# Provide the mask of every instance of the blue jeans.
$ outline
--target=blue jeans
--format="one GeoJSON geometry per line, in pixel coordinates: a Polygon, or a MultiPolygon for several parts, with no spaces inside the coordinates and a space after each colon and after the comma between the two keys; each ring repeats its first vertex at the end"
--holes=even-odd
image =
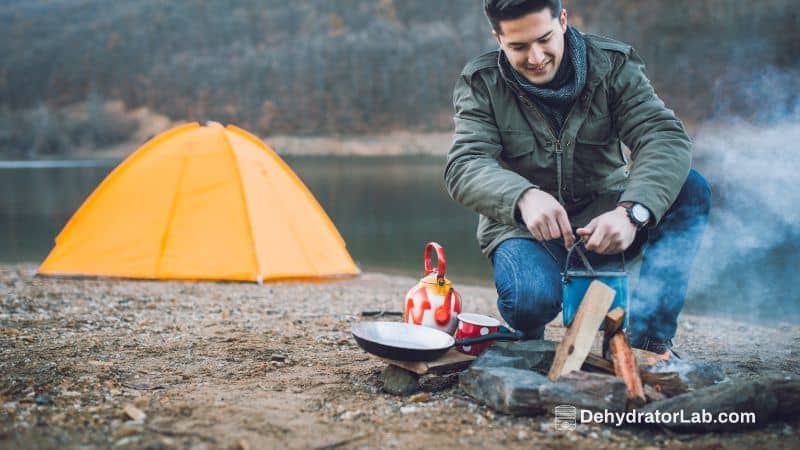
{"type": "MultiPolygon", "coordinates": [[[[642,251],[643,257],[638,283],[632,295],[629,314],[628,335],[633,346],[648,339],[669,340],[676,334],[678,316],[684,304],[693,260],[699,246],[708,221],[712,193],[707,182],[698,172],[691,170],[677,198],[658,224],[638,232],[635,241],[625,253],[626,258],[631,259],[642,251]]],[[[541,243],[532,239],[510,239],[501,243],[491,255],[498,298],[497,303],[500,314],[513,328],[523,331],[529,339],[543,339],[545,325],[556,317],[562,306],[562,293],[561,274],[566,256],[566,250],[561,239],[541,243]]],[[[615,265],[618,271],[621,260],[620,255],[599,255],[589,251],[587,256],[594,267],[612,270],[611,265],[615,265]]]]}

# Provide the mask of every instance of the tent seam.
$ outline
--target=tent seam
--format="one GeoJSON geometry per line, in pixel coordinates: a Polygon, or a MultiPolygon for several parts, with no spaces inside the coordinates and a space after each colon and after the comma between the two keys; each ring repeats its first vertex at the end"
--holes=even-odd
{"type": "Polygon", "coordinates": [[[258,248],[249,209],[248,196],[243,180],[240,166],[240,162],[226,133],[226,129],[222,129],[222,134],[235,168],[240,189],[240,196],[243,204],[243,208],[245,213],[248,232],[251,242],[256,270],[256,279],[260,284],[263,277],[263,268],[259,257],[258,248]]]}
{"type": "MultiPolygon", "coordinates": [[[[244,130],[233,125],[228,125],[226,128],[236,132],[262,150],[267,156],[287,173],[304,195],[307,200],[321,216],[328,230],[336,236],[352,266],[358,274],[360,271],[347,250],[346,243],[330,217],[302,180],[286,162],[272,149],[255,136],[244,130]]],[[[306,253],[304,245],[303,248],[303,255],[308,263],[316,269],[317,265],[306,253]]],[[[283,211],[287,211],[282,202],[279,202],[283,211]]],[[[292,234],[298,237],[294,230],[291,229],[292,234]]],[[[271,180],[267,180],[271,184],[271,180]]]]}
{"type": "Polygon", "coordinates": [[[112,184],[111,180],[115,179],[129,166],[136,160],[140,159],[153,148],[165,140],[185,131],[196,128],[198,124],[194,122],[164,132],[157,136],[152,138],[139,149],[127,157],[104,178],[87,198],[81,206],[76,210],[67,223],[55,238],[56,242],[60,236],[75,226],[80,214],[84,208],[88,209],[90,204],[94,203],[99,195],[97,192],[104,191],[106,186],[112,184]]]}
{"type": "Polygon", "coordinates": [[[156,267],[154,276],[158,277],[161,272],[161,269],[165,252],[177,205],[179,195],[186,170],[187,162],[187,152],[184,150],[182,157],[181,168],[176,187],[170,207],[168,218],[161,239],[156,267]]]}

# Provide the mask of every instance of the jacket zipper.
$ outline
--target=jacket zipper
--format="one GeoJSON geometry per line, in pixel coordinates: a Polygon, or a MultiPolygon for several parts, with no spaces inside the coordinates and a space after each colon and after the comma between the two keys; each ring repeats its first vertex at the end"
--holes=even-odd
{"type": "MultiPolygon", "coordinates": [[[[564,190],[563,183],[563,152],[561,148],[561,138],[563,134],[563,126],[560,134],[557,137],[555,131],[539,109],[528,100],[524,95],[519,95],[523,102],[523,103],[537,113],[543,122],[547,124],[547,127],[555,139],[556,158],[557,170],[558,200],[560,204],[565,205],[562,192],[564,190]]],[[[565,126],[572,113],[575,108],[575,104],[572,105],[564,121],[565,126]]]]}
{"type": "Polygon", "coordinates": [[[557,168],[558,199],[560,204],[564,205],[565,204],[562,193],[562,188],[563,180],[562,175],[563,153],[561,149],[560,140],[557,139],[555,143],[556,148],[557,168]]]}

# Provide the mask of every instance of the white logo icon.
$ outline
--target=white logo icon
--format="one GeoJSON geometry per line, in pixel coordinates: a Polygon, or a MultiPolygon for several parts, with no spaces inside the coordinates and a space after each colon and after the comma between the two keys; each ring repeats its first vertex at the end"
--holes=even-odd
{"type": "Polygon", "coordinates": [[[577,415],[576,407],[568,405],[560,405],[555,407],[555,414],[554,423],[556,431],[573,431],[576,429],[577,415]]]}

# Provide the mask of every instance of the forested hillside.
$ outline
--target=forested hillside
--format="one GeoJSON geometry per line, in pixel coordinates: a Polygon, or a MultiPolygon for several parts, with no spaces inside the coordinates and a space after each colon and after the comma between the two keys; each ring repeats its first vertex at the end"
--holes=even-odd
{"type": "MultiPolygon", "coordinates": [[[[143,106],[176,120],[213,119],[237,124],[259,134],[348,134],[406,129],[421,131],[446,130],[451,126],[451,89],[456,76],[468,58],[495,46],[478,0],[180,0],[143,0],[112,2],[105,0],[5,0],[0,7],[0,142],[0,156],[7,156],[27,146],[40,145],[39,154],[64,152],[77,139],[98,144],[125,138],[126,119],[103,114],[104,100],[122,100],[128,108],[143,106]],[[42,130],[45,121],[54,133],[61,129],[66,137],[34,140],[31,136],[42,130]],[[71,115],[62,108],[84,104],[82,116],[71,115]]],[[[687,120],[698,122],[720,112],[751,115],[769,91],[769,102],[784,102],[790,110],[797,104],[800,19],[796,0],[662,0],[565,0],[572,21],[583,30],[618,37],[634,44],[648,62],[649,72],[662,97],[687,120]]]]}

